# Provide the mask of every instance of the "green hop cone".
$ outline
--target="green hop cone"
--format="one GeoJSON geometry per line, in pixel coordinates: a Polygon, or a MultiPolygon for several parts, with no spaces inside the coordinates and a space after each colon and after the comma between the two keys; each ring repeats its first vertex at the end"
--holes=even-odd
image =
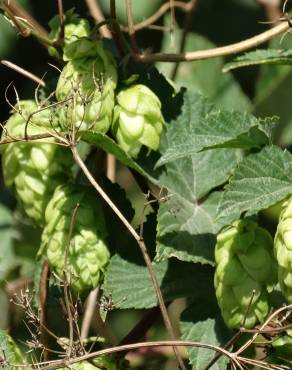
{"type": "Polygon", "coordinates": [[[113,133],[120,146],[132,157],[137,157],[143,145],[153,150],[158,150],[160,141],[160,137],[164,126],[164,120],[161,111],[161,103],[157,96],[146,86],[141,84],[137,84],[128,88],[121,90],[117,96],[117,104],[115,108],[113,126],[113,133]]]}
{"type": "Polygon", "coordinates": [[[292,303],[292,198],[289,198],[283,205],[283,209],[280,215],[276,234],[275,239],[275,254],[278,264],[278,278],[281,288],[283,295],[285,296],[289,303],[292,303]]]}
{"type": "Polygon", "coordinates": [[[63,279],[65,270],[69,278],[72,289],[77,292],[86,292],[91,289],[96,287],[101,279],[110,256],[105,240],[106,236],[106,229],[103,215],[101,205],[95,193],[92,193],[90,188],[83,186],[69,185],[58,187],[47,207],[45,215],[46,225],[42,237],[42,244],[41,251],[45,250],[50,264],[60,279],[63,279]],[[67,242],[70,235],[70,228],[71,222],[73,226],[70,243],[67,242]],[[74,212],[76,215],[72,221],[74,212]]]}
{"type": "Polygon", "coordinates": [[[268,232],[253,222],[248,220],[238,220],[218,234],[215,255],[216,267],[214,280],[217,300],[220,307],[223,318],[227,326],[231,328],[238,328],[242,325],[247,328],[253,328],[259,322],[263,322],[270,310],[268,295],[276,281],[276,263],[273,256],[273,242],[272,238],[268,232]]]}
{"type": "Polygon", "coordinates": [[[109,130],[112,120],[114,105],[115,90],[117,82],[117,74],[115,61],[111,55],[103,47],[101,42],[95,42],[92,49],[95,50],[95,58],[81,58],[70,60],[63,69],[59,78],[56,90],[56,98],[61,102],[71,98],[64,106],[62,124],[64,130],[72,129],[79,130],[93,130],[98,132],[105,133],[109,130]]]}
{"type": "MultiPolygon", "coordinates": [[[[43,226],[44,222],[44,215],[47,204],[51,197],[56,186],[66,181],[70,173],[70,169],[73,163],[72,155],[68,149],[54,143],[55,139],[53,137],[27,142],[16,142],[1,146],[2,154],[2,165],[5,184],[14,191],[28,216],[39,226],[43,226]]],[[[10,137],[17,138],[24,138],[26,122],[31,114],[39,109],[34,101],[28,100],[22,101],[15,108],[19,111],[13,114],[7,122],[2,135],[2,141],[10,137]]],[[[27,127],[27,135],[34,135],[47,133],[54,126],[55,114],[51,109],[46,109],[32,115],[27,127]]]]}
{"type": "MultiPolygon", "coordinates": [[[[64,14],[64,35],[63,42],[63,60],[67,61],[74,58],[81,58],[95,55],[95,52],[92,47],[92,42],[89,38],[91,33],[89,22],[85,19],[81,18],[71,9],[64,14]]],[[[59,14],[58,16],[53,17],[49,23],[51,30],[49,37],[53,40],[58,40],[61,34],[60,19],[59,14]]],[[[55,47],[50,46],[48,50],[51,55],[58,58],[59,54],[55,47]]]]}

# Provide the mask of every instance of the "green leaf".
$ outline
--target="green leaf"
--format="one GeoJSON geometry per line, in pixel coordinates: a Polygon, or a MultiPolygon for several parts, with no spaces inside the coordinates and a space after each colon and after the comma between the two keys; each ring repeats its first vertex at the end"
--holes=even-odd
{"type": "Polygon", "coordinates": [[[232,111],[218,111],[200,94],[185,92],[183,98],[183,104],[181,114],[168,124],[166,135],[168,145],[165,150],[161,149],[163,154],[157,164],[158,167],[164,164],[195,153],[207,147],[234,147],[247,149],[255,147],[256,148],[269,143],[271,138],[271,133],[266,131],[267,126],[250,114],[232,111]]]}
{"type": "MultiPolygon", "coordinates": [[[[224,324],[217,306],[214,299],[210,301],[210,295],[209,298],[203,297],[201,301],[197,301],[188,307],[182,314],[180,324],[183,340],[198,342],[204,344],[210,344],[222,348],[231,336],[224,324]]],[[[199,348],[191,348],[193,349],[188,349],[190,362],[193,370],[200,370],[205,368],[216,353],[215,351],[209,349],[199,348]]],[[[223,356],[209,369],[214,370],[226,370],[228,359],[223,356]]]]}
{"type": "Polygon", "coordinates": [[[161,205],[158,213],[157,248],[156,260],[160,261],[171,257],[175,257],[182,261],[206,263],[214,265],[214,249],[216,241],[216,235],[223,225],[216,220],[216,210],[219,204],[221,197],[221,193],[213,193],[202,203],[196,201],[196,199],[189,194],[184,193],[182,188],[181,194],[172,192],[169,201],[161,205]]]}
{"type": "MultiPolygon", "coordinates": [[[[141,258],[134,258],[131,254],[127,259],[115,254],[112,258],[108,267],[103,287],[106,297],[111,294],[115,308],[119,308],[123,309],[134,308],[138,309],[155,307],[157,304],[156,294],[151,281],[149,273],[141,258]]],[[[176,260],[171,260],[159,263],[153,263],[154,268],[165,300],[167,302],[179,297],[193,296],[202,289],[208,290],[213,284],[213,271],[211,267],[180,262],[176,260]]]]}
{"type": "MultiPolygon", "coordinates": [[[[180,64],[176,75],[175,84],[178,88],[182,87],[186,87],[191,90],[200,92],[221,108],[228,109],[232,106],[234,109],[242,111],[251,110],[251,105],[249,99],[243,92],[239,84],[231,73],[222,74],[222,70],[224,58],[211,58],[211,59],[180,64]]],[[[165,31],[162,44],[162,52],[168,53],[171,52],[176,53],[179,51],[181,38],[181,29],[176,27],[174,33],[165,31]]],[[[185,51],[209,49],[216,46],[205,38],[197,34],[189,32],[186,40],[185,51]]],[[[170,63],[158,63],[158,69],[171,79],[174,66],[170,63]]],[[[165,16],[164,23],[165,27],[175,26],[173,20],[170,16],[165,16]]]]}
{"type": "Polygon", "coordinates": [[[23,360],[22,355],[20,351],[14,342],[11,337],[2,330],[0,330],[0,341],[1,355],[1,359],[3,358],[5,363],[1,364],[1,369],[8,370],[17,370],[21,368],[22,367],[16,367],[12,365],[23,365],[23,360]]]}
{"type": "MultiPolygon", "coordinates": [[[[257,80],[256,89],[254,113],[258,116],[279,115],[279,123],[277,133],[278,142],[282,145],[290,145],[292,142],[292,107],[290,103],[290,88],[292,81],[291,65],[273,65],[262,65],[260,68],[259,75],[257,80]]],[[[286,37],[278,36],[271,40],[269,47],[273,49],[281,47],[285,51],[292,50],[292,41],[291,37],[286,37]]]]}
{"type": "Polygon", "coordinates": [[[12,218],[11,211],[7,208],[0,204],[0,237],[1,243],[0,266],[0,284],[7,278],[9,273],[17,264],[15,255],[13,249],[13,237],[12,218]]]}
{"type": "Polygon", "coordinates": [[[152,156],[147,157],[147,159],[142,162],[143,166],[139,164],[139,162],[134,160],[122,149],[120,147],[115,141],[108,136],[97,132],[89,131],[83,131],[79,133],[81,134],[83,140],[102,149],[108,153],[113,154],[120,162],[136,171],[144,176],[154,183],[156,182],[155,175],[153,171],[154,165],[154,161],[152,164],[152,156]],[[148,170],[144,169],[144,165],[146,169],[148,166],[148,170]]]}
{"type": "Polygon", "coordinates": [[[218,218],[224,217],[228,217],[233,220],[238,219],[245,211],[247,215],[255,214],[261,210],[269,207],[282,200],[292,193],[292,155],[287,151],[275,146],[267,146],[260,152],[256,154],[251,154],[244,159],[241,162],[231,178],[229,183],[226,187],[217,212],[218,218]]]}
{"type": "Polygon", "coordinates": [[[292,50],[274,49],[261,49],[254,51],[250,52],[236,58],[231,62],[226,64],[223,69],[223,73],[237,68],[246,67],[254,65],[265,64],[275,64],[288,65],[292,64],[292,50]]]}

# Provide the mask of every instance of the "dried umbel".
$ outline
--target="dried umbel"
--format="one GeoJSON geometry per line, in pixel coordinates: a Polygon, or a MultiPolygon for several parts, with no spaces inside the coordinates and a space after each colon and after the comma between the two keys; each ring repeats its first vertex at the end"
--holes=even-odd
{"type": "Polygon", "coordinates": [[[283,293],[289,303],[292,303],[292,198],[289,198],[283,205],[283,209],[280,215],[277,231],[275,238],[275,254],[278,264],[278,279],[283,293]]]}
{"type": "Polygon", "coordinates": [[[263,322],[270,310],[268,294],[276,282],[276,263],[273,256],[273,241],[271,235],[265,230],[252,221],[246,220],[238,220],[218,234],[215,252],[216,269],[215,274],[215,282],[216,296],[226,325],[232,328],[238,328],[242,325],[247,328],[253,328],[259,322],[263,322]]]}
{"type": "Polygon", "coordinates": [[[158,97],[146,86],[141,84],[137,84],[125,89],[121,90],[117,96],[117,104],[115,108],[113,126],[113,133],[120,146],[132,157],[137,157],[143,145],[153,150],[158,150],[160,141],[160,137],[163,130],[164,120],[161,111],[161,103],[158,97]]]}
{"type": "MultiPolygon", "coordinates": [[[[69,149],[56,144],[56,140],[52,137],[26,142],[15,142],[1,146],[2,154],[2,165],[5,184],[15,192],[16,196],[20,201],[27,215],[39,226],[43,226],[44,222],[44,215],[47,204],[53,194],[55,187],[64,182],[68,181],[73,160],[69,149]]],[[[25,138],[25,128],[27,124],[27,135],[38,135],[51,132],[57,129],[55,112],[50,109],[46,109],[38,112],[38,108],[35,102],[30,100],[21,101],[16,106],[14,112],[7,122],[2,135],[3,140],[10,138],[25,138]]]]}
{"type": "Polygon", "coordinates": [[[67,101],[66,105],[63,110],[63,129],[68,130],[93,130],[98,132],[105,133],[109,130],[112,120],[113,111],[115,102],[114,101],[115,90],[117,82],[117,76],[115,60],[110,53],[105,50],[101,42],[97,41],[92,43],[91,54],[88,58],[74,58],[67,63],[61,73],[58,82],[56,90],[56,96],[59,102],[67,101]]]}
{"type": "Polygon", "coordinates": [[[73,290],[79,293],[85,292],[97,286],[101,279],[106,266],[109,260],[110,256],[106,243],[106,229],[101,205],[95,193],[92,193],[90,188],[83,186],[71,185],[58,187],[47,207],[45,215],[46,223],[42,237],[42,245],[41,250],[47,255],[50,266],[62,281],[65,273],[73,290]]]}

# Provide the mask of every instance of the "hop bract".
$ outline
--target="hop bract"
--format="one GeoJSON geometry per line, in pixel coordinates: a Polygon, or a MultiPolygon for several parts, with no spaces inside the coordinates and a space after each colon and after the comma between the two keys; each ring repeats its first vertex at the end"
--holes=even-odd
{"type": "Polygon", "coordinates": [[[121,90],[117,96],[117,104],[115,108],[113,127],[113,132],[119,145],[132,157],[137,157],[143,144],[144,145],[153,150],[158,150],[160,141],[160,137],[164,126],[164,120],[161,111],[161,103],[158,97],[147,87],[141,84],[137,84],[125,89],[121,90]]]}
{"type": "Polygon", "coordinates": [[[259,322],[263,322],[268,314],[270,309],[268,297],[268,293],[276,282],[276,265],[273,255],[273,240],[269,233],[250,220],[238,220],[218,234],[215,252],[216,269],[215,274],[215,282],[216,296],[226,325],[232,328],[238,328],[243,325],[247,328],[252,328],[259,322]]]}
{"type": "Polygon", "coordinates": [[[289,303],[292,303],[292,198],[289,198],[283,205],[283,209],[280,215],[277,231],[275,238],[275,254],[278,264],[278,279],[283,293],[289,303]]]}
{"type": "Polygon", "coordinates": [[[109,130],[112,120],[114,104],[114,92],[117,82],[117,75],[115,62],[111,54],[104,49],[102,43],[96,41],[92,43],[90,56],[86,58],[75,58],[69,61],[63,69],[59,78],[56,90],[56,97],[61,102],[68,100],[63,110],[63,128],[66,130],[92,130],[105,133],[109,130]]]}
{"type": "Polygon", "coordinates": [[[64,271],[68,277],[71,287],[78,292],[84,292],[97,286],[101,278],[110,256],[106,243],[106,228],[100,202],[94,192],[93,195],[88,187],[72,185],[58,187],[47,207],[45,215],[46,225],[42,237],[42,250],[46,252],[50,265],[61,280],[64,278],[64,271]],[[72,222],[73,228],[70,236],[70,226],[72,222]]]}
{"type": "MultiPolygon", "coordinates": [[[[92,52],[92,43],[89,38],[90,36],[90,26],[88,20],[79,17],[73,10],[68,10],[64,15],[64,34],[62,42],[63,42],[63,60],[67,61],[75,57],[85,57],[89,56],[92,52]]],[[[56,41],[60,38],[61,34],[60,18],[58,14],[48,23],[51,29],[50,36],[51,39],[56,41]]],[[[49,53],[53,56],[58,56],[58,52],[53,46],[48,48],[49,53]]]]}
{"type": "MultiPolygon", "coordinates": [[[[2,159],[4,180],[6,185],[15,191],[16,196],[20,201],[26,213],[34,222],[40,226],[44,225],[44,215],[47,204],[53,194],[55,187],[68,179],[73,161],[72,156],[69,150],[54,143],[55,139],[52,137],[28,142],[15,142],[2,146],[2,159]]],[[[27,123],[27,134],[32,135],[43,134],[52,131],[52,127],[57,128],[55,121],[55,113],[50,109],[46,109],[42,111],[38,112],[38,108],[35,102],[30,100],[22,101],[15,107],[16,111],[8,120],[2,135],[2,140],[10,138],[25,138],[25,127],[27,123]],[[33,112],[36,112],[29,118],[33,112]]]]}

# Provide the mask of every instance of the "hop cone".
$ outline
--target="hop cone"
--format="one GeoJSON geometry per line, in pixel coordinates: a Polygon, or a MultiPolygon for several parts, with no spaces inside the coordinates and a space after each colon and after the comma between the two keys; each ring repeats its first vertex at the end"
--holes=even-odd
{"type": "Polygon", "coordinates": [[[42,238],[42,251],[44,247],[50,264],[61,280],[64,276],[64,271],[66,271],[70,279],[70,283],[73,290],[80,292],[89,290],[97,286],[103,272],[108,262],[110,255],[105,241],[106,231],[101,205],[95,195],[87,187],[73,186],[61,186],[57,188],[52,198],[47,207],[45,215],[46,223],[42,238]],[[70,235],[70,225],[73,224],[73,230],[70,235]],[[75,212],[77,217],[72,216],[75,212]],[[70,237],[70,244],[68,239],[70,237]]]}
{"type": "Polygon", "coordinates": [[[269,233],[265,230],[257,226],[257,224],[248,220],[240,220],[235,222],[230,226],[222,231],[217,237],[217,243],[215,251],[216,270],[215,273],[215,282],[216,296],[226,325],[232,328],[239,328],[242,324],[247,328],[251,328],[255,326],[257,322],[263,322],[269,312],[268,292],[276,281],[276,264],[273,258],[273,241],[269,233]]]}
{"type": "MultiPolygon", "coordinates": [[[[89,38],[90,34],[90,27],[89,22],[85,19],[80,17],[74,13],[74,10],[68,10],[64,15],[64,26],[63,49],[63,60],[67,61],[73,57],[77,58],[86,57],[93,53],[92,47],[92,43],[89,38]]],[[[59,14],[58,16],[53,17],[49,23],[50,29],[51,27],[50,38],[53,40],[58,40],[61,32],[60,19],[59,14]]],[[[53,56],[59,56],[58,51],[53,47],[49,47],[48,52],[53,56]]]]}
{"type": "MultiPolygon", "coordinates": [[[[57,185],[67,180],[68,174],[73,161],[70,151],[65,148],[58,145],[54,144],[54,138],[47,138],[36,141],[25,142],[15,142],[2,146],[2,163],[4,179],[7,186],[13,189],[21,202],[26,213],[36,224],[42,226],[44,222],[44,215],[47,204],[51,197],[57,185]]],[[[4,140],[9,137],[24,138],[25,130],[25,126],[30,114],[38,110],[37,105],[32,101],[28,100],[26,101],[21,101],[16,107],[20,113],[14,113],[9,119],[6,124],[2,139],[4,140]]],[[[54,125],[54,114],[49,108],[33,115],[30,120],[27,129],[28,135],[33,135],[45,133],[54,125]]]]}
{"type": "Polygon", "coordinates": [[[275,254],[278,264],[278,279],[283,293],[289,303],[292,303],[292,197],[283,204],[283,209],[280,215],[277,231],[275,238],[275,254]]]}
{"type": "Polygon", "coordinates": [[[159,146],[161,133],[163,132],[164,120],[161,111],[161,103],[157,96],[147,87],[141,84],[139,85],[133,85],[133,86],[123,90],[117,95],[117,106],[115,107],[113,127],[113,132],[120,146],[132,157],[137,157],[143,144],[144,145],[153,150],[157,150],[159,146]]]}
{"type": "Polygon", "coordinates": [[[63,127],[66,130],[74,128],[78,130],[92,130],[105,133],[109,130],[111,124],[114,106],[114,91],[116,87],[117,79],[117,75],[115,62],[112,56],[103,47],[101,42],[93,42],[91,50],[95,57],[85,58],[74,58],[67,63],[62,71],[58,81],[56,92],[56,96],[59,101],[63,101],[71,97],[72,99],[67,102],[66,108],[64,108],[63,127]]]}

